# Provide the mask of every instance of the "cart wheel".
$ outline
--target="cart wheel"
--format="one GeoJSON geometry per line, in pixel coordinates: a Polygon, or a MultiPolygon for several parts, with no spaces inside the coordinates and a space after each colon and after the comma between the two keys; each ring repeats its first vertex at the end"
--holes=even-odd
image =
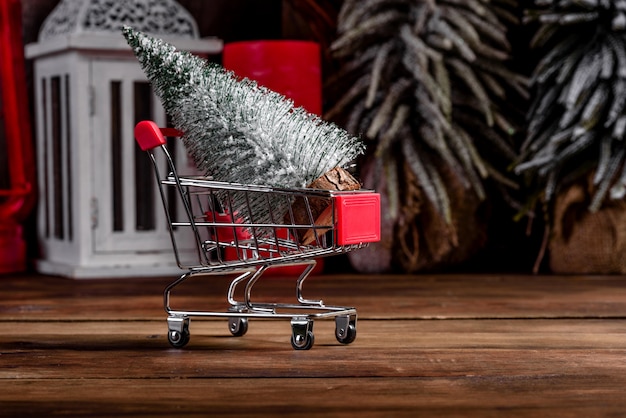
{"type": "Polygon", "coordinates": [[[356,338],[357,331],[356,328],[356,318],[352,319],[348,316],[339,316],[335,318],[335,323],[336,327],[335,331],[335,335],[338,342],[344,344],[349,344],[353,342],[356,338]]]}
{"type": "Polygon", "coordinates": [[[229,329],[232,335],[236,337],[242,336],[246,334],[248,330],[248,318],[233,317],[229,319],[229,329]]]}
{"type": "Polygon", "coordinates": [[[313,320],[307,319],[294,319],[291,321],[292,329],[291,344],[294,349],[299,350],[308,350],[312,347],[314,343],[313,324],[313,320]]]}
{"type": "Polygon", "coordinates": [[[293,348],[297,350],[307,350],[311,349],[314,344],[314,339],[315,341],[314,335],[312,331],[307,331],[305,335],[300,334],[296,335],[292,335],[291,342],[293,348]]]}
{"type": "Polygon", "coordinates": [[[171,345],[176,348],[181,348],[185,346],[190,340],[189,324],[189,317],[178,317],[172,316],[167,318],[168,330],[168,340],[171,345]]]}
{"type": "Polygon", "coordinates": [[[177,348],[181,348],[185,346],[189,342],[190,338],[190,334],[187,328],[182,331],[172,330],[168,331],[168,338],[169,342],[173,347],[177,348]]]}
{"type": "Polygon", "coordinates": [[[336,338],[339,343],[345,344],[349,344],[353,342],[356,338],[356,328],[354,325],[350,324],[347,329],[343,330],[343,333],[340,334],[339,331],[340,330],[336,331],[336,338]]]}

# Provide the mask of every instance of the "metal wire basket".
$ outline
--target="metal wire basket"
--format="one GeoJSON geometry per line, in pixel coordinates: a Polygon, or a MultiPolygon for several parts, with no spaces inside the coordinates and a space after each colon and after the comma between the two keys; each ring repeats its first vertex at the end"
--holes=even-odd
{"type": "Polygon", "coordinates": [[[231,335],[242,336],[247,332],[249,318],[265,318],[290,319],[292,330],[291,342],[294,349],[310,349],[314,342],[313,321],[320,318],[335,318],[335,338],[342,344],[350,344],[356,337],[357,312],[354,307],[330,306],[319,300],[310,300],[303,297],[303,284],[316,264],[315,259],[356,250],[380,239],[380,202],[378,194],[367,190],[344,192],[304,188],[292,189],[220,182],[197,176],[180,176],[167,148],[165,136],[180,136],[180,132],[170,129],[161,129],[153,121],[142,121],[135,127],[135,136],[142,150],[147,152],[152,162],[170,231],[174,253],[179,267],[186,272],[167,287],[164,293],[164,306],[168,316],[168,340],[173,347],[184,347],[190,339],[189,325],[191,317],[227,317],[231,335]],[[229,307],[226,311],[196,311],[170,308],[172,290],[192,277],[219,275],[234,274],[226,296],[229,307]],[[251,296],[254,285],[269,268],[283,265],[304,266],[296,281],[296,300],[292,303],[268,303],[252,302],[251,296]],[[195,247],[195,257],[190,260],[182,258],[175,232],[180,228],[191,229],[195,247]],[[173,212],[167,198],[172,187],[184,210],[173,212]],[[163,153],[167,162],[167,173],[162,176],[155,155],[158,149],[163,153]],[[234,296],[239,285],[244,286],[243,299],[239,300],[234,296]]]}

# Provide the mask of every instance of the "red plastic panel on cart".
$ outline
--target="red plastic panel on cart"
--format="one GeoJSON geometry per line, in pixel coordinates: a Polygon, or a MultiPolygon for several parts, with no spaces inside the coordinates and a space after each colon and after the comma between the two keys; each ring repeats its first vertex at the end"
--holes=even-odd
{"type": "Polygon", "coordinates": [[[338,245],[346,245],[372,242],[376,242],[380,240],[380,195],[377,193],[357,193],[353,194],[338,195],[334,197],[337,223],[336,237],[338,245]]]}

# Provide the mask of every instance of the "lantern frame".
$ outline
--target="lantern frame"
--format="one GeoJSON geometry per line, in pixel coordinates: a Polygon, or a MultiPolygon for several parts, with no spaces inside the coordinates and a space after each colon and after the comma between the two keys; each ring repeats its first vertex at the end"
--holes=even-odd
{"type": "MultiPolygon", "coordinates": [[[[38,42],[26,46],[26,56],[34,61],[34,78],[40,201],[38,212],[38,234],[41,256],[36,265],[40,272],[79,278],[145,276],[167,275],[180,272],[173,256],[166,223],[158,216],[154,180],[143,177],[148,171],[141,166],[145,156],[137,157],[138,149],[133,138],[133,129],[137,119],[153,118],[164,125],[167,120],[161,105],[152,92],[140,66],[121,33],[121,27],[129,22],[114,21],[107,14],[107,4],[162,13],[156,17],[145,16],[135,25],[139,29],[169,29],[169,33],[154,33],[185,51],[207,57],[221,52],[223,42],[216,38],[199,39],[192,17],[173,1],[157,0],[109,1],[103,0],[63,0],[44,22],[38,42]],[[92,21],[103,22],[101,26],[90,26],[88,17],[96,10],[106,15],[92,21]],[[164,23],[165,19],[183,23],[185,31],[164,23]],[[179,15],[163,15],[164,10],[178,11],[179,15]],[[150,22],[162,22],[160,26],[150,22]]],[[[177,144],[179,163],[191,171],[194,166],[186,157],[182,144],[177,144]]],[[[112,16],[130,16],[123,13],[113,13],[112,16]]]]}

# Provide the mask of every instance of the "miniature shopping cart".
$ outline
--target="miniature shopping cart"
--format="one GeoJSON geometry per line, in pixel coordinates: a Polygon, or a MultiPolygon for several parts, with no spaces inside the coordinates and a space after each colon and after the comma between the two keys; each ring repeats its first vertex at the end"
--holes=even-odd
{"type": "Polygon", "coordinates": [[[303,295],[303,283],[315,266],[317,258],[344,253],[364,247],[380,239],[380,203],[378,194],[363,190],[342,192],[304,188],[291,189],[219,182],[204,177],[179,175],[166,145],[166,137],[182,134],[170,128],[161,129],[153,121],[142,121],[135,126],[135,137],[142,150],[147,151],[153,164],[178,266],[186,272],[166,288],[164,294],[164,307],[168,315],[168,340],[173,347],[184,347],[188,342],[190,317],[224,317],[228,319],[229,329],[233,336],[242,336],[248,331],[248,318],[263,318],[290,319],[292,331],[291,340],[293,349],[302,350],[310,349],[314,343],[313,324],[315,319],[335,318],[335,337],[339,343],[350,344],[356,337],[357,311],[352,307],[327,306],[323,301],[306,299],[303,295]],[[171,292],[174,288],[194,276],[233,275],[226,297],[228,308],[224,312],[175,310],[170,307],[171,292]],[[296,281],[296,300],[292,303],[265,303],[253,302],[251,296],[253,287],[268,268],[295,265],[305,267],[296,281]],[[195,245],[194,256],[191,261],[183,260],[175,232],[183,228],[189,229],[195,245]],[[176,197],[182,201],[183,210],[172,211],[167,199],[172,197],[172,188],[176,197]],[[161,177],[160,164],[154,152],[158,149],[165,155],[167,174],[161,177]],[[236,297],[236,288],[243,287],[243,296],[236,297]],[[314,214],[316,208],[324,207],[322,215],[314,214]]]}

